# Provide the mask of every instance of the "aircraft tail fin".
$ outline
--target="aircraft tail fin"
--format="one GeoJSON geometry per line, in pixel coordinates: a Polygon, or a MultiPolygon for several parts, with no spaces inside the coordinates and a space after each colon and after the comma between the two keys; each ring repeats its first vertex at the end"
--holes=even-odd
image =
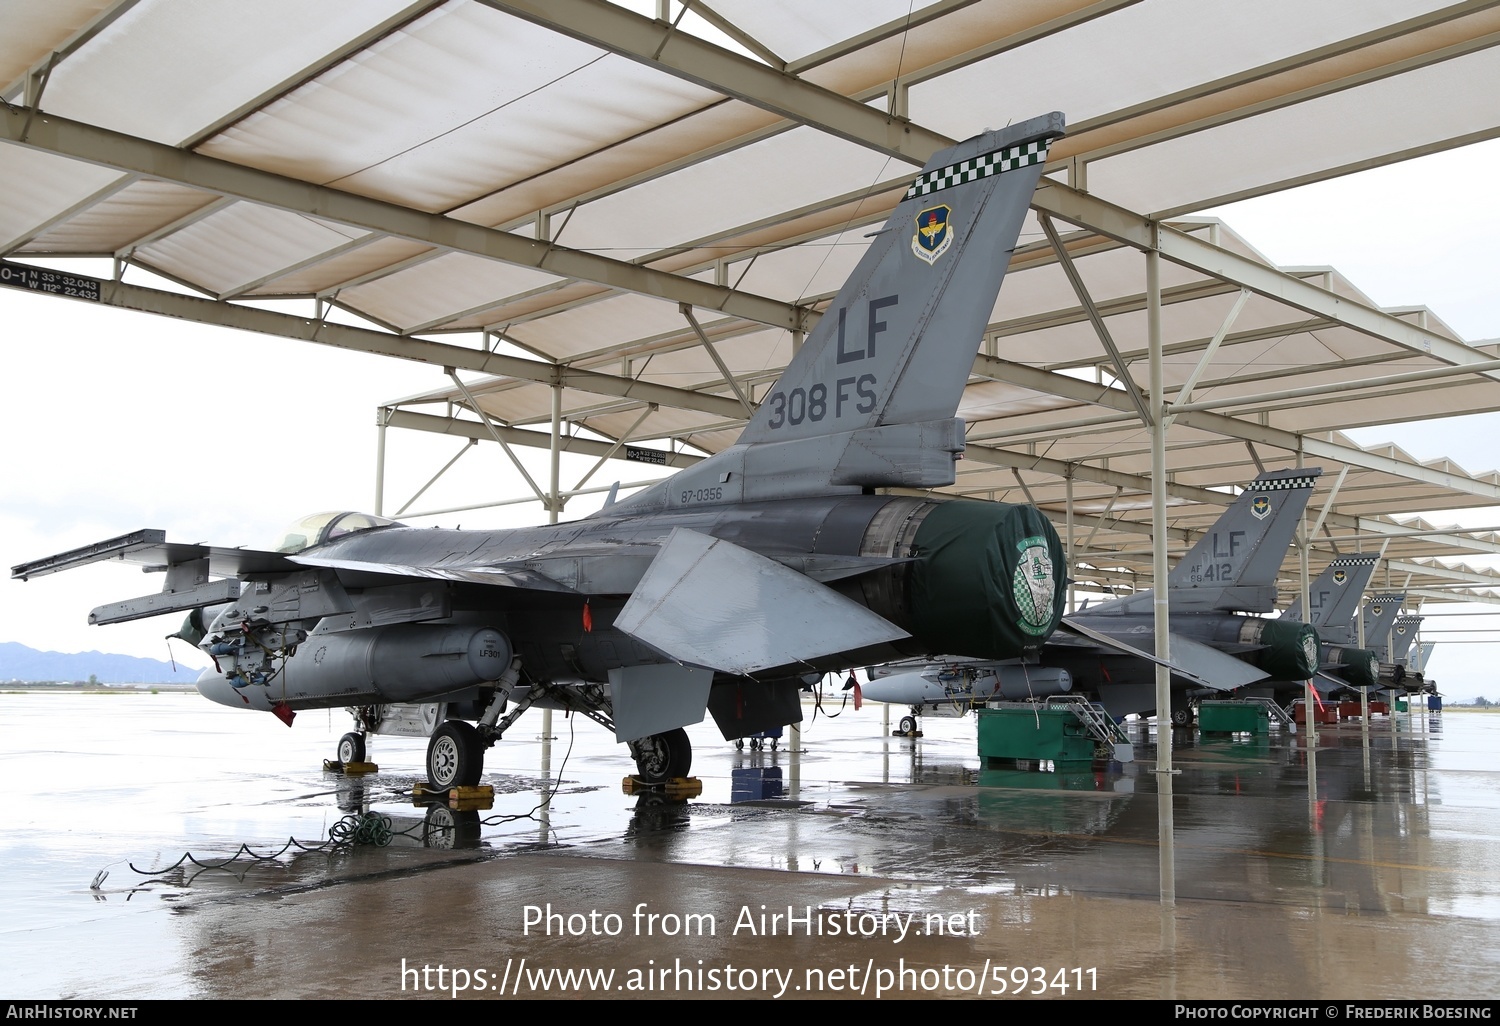
{"type": "Polygon", "coordinates": [[[671,486],[639,492],[629,504],[674,506],[778,498],[880,487],[936,488],[955,481],[954,463],[964,448],[964,422],[955,415],[1053,139],[1065,134],[1064,115],[1055,112],[970,139],[935,155],[921,171],[776,384],[761,402],[734,446],[676,475],[671,486]]]}
{"type": "Polygon", "coordinates": [[[1417,637],[1418,629],[1424,617],[1415,615],[1398,616],[1390,633],[1392,641],[1390,652],[1390,662],[1409,662],[1408,656],[1417,637]]]}
{"type": "Polygon", "coordinates": [[[935,155],[924,167],[739,439],[742,444],[775,443],[823,435],[953,419],[1052,140],[1065,132],[1062,114],[1054,113],[970,139],[935,155]]]}
{"type": "Polygon", "coordinates": [[[1389,656],[1390,637],[1402,604],[1406,597],[1404,593],[1384,593],[1373,595],[1363,610],[1365,640],[1367,646],[1377,652],[1381,662],[1394,662],[1389,656]]]}
{"type": "Polygon", "coordinates": [[[1282,618],[1307,622],[1318,628],[1321,636],[1347,625],[1352,626],[1366,587],[1373,573],[1379,557],[1373,554],[1334,558],[1309,588],[1309,618],[1303,615],[1300,595],[1290,603],[1282,618]]]}
{"type": "Polygon", "coordinates": [[[1221,611],[1268,612],[1275,608],[1277,578],[1302,513],[1321,474],[1321,468],[1298,468],[1260,473],[1169,574],[1170,601],[1174,612],[1221,611]]]}

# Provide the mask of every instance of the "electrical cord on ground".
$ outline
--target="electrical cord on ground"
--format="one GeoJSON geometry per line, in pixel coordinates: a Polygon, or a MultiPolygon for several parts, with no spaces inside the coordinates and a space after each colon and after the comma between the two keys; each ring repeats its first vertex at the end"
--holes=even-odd
{"type": "MultiPolygon", "coordinates": [[[[169,866],[154,870],[141,869],[132,862],[126,862],[132,871],[143,877],[160,877],[175,872],[188,863],[197,869],[189,881],[203,871],[222,870],[233,873],[231,866],[275,862],[293,848],[307,852],[333,852],[361,846],[388,846],[397,833],[415,837],[411,830],[395,831],[390,817],[375,813],[350,813],[331,826],[328,839],[317,843],[307,843],[290,836],[278,850],[267,854],[256,851],[246,844],[241,844],[236,852],[224,859],[210,861],[200,859],[191,852],[186,852],[169,866]]],[[[103,870],[95,879],[92,889],[98,889],[108,872],[103,870]]]]}

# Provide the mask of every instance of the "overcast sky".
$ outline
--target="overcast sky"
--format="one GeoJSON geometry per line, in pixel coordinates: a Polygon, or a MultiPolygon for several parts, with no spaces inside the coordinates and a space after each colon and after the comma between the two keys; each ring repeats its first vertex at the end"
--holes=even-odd
{"type": "MultiPolygon", "coordinates": [[[[298,516],[320,510],[373,509],[377,403],[445,385],[439,369],[181,322],[0,288],[5,400],[0,405],[0,557],[4,567],[145,527],[165,529],[172,540],[266,547],[298,516]]],[[[1500,190],[1500,140],[1477,145],[1213,211],[1277,265],[1333,265],[1380,306],[1426,305],[1469,342],[1500,339],[1500,190]]],[[[103,650],[164,659],[175,616],[91,629],[84,618],[92,606],[158,591],[161,578],[106,564],[32,581],[0,583],[0,637],[49,651],[103,650]]],[[[1497,467],[1498,417],[1485,426],[1405,425],[1360,432],[1361,443],[1394,441],[1422,460],[1448,455],[1473,473],[1497,467]]],[[[425,509],[520,495],[525,487],[494,445],[473,447],[420,503],[425,509]]],[[[394,430],[388,435],[387,514],[391,513],[462,447],[457,440],[394,430]]],[[[1480,667],[1494,662],[1495,646],[1439,645],[1431,669],[1450,697],[1500,694],[1480,667]]],[[[473,527],[545,522],[538,504],[419,521],[473,527]]],[[[1500,510],[1438,514],[1439,522],[1500,524],[1500,510]]],[[[637,464],[601,472],[591,484],[643,477],[637,464]]],[[[593,461],[567,460],[562,478],[569,486],[593,461]]],[[[545,453],[527,455],[535,479],[546,482],[545,453]]],[[[173,642],[178,661],[204,665],[199,654],[173,642]]],[[[567,519],[598,507],[579,499],[567,519]]]]}

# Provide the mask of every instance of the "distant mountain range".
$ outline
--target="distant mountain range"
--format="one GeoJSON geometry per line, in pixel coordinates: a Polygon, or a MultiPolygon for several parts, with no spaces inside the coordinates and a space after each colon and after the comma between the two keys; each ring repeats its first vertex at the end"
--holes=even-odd
{"type": "Polygon", "coordinates": [[[66,653],[39,651],[19,643],[0,641],[0,684],[11,681],[34,682],[59,682],[88,681],[92,675],[100,683],[121,684],[193,684],[201,672],[199,668],[157,660],[98,652],[66,653]]]}

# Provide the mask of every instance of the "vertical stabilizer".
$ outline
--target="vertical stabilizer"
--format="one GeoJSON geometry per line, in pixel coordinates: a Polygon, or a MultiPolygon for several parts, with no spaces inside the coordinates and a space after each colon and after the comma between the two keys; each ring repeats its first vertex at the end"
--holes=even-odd
{"type": "Polygon", "coordinates": [[[1403,615],[1397,617],[1390,633],[1391,643],[1388,662],[1406,664],[1414,642],[1418,635],[1419,625],[1425,617],[1414,615],[1403,615]]]}
{"type": "Polygon", "coordinates": [[[798,353],[743,432],[740,443],[781,442],[816,435],[953,418],[1046,158],[1048,144],[1065,131],[1062,114],[1054,113],[968,140],[935,155],[925,166],[798,353]]]}
{"type": "Polygon", "coordinates": [[[692,505],[827,494],[880,487],[936,488],[955,481],[954,463],[964,448],[964,423],[955,415],[1053,139],[1065,134],[1064,116],[1056,112],[970,139],[935,155],[923,168],[779,380],[765,396],[734,446],[628,501],[633,507],[692,505]]]}
{"type": "Polygon", "coordinates": [[[1376,652],[1381,662],[1390,663],[1397,661],[1389,657],[1393,628],[1405,597],[1405,593],[1384,593],[1371,596],[1363,611],[1365,642],[1366,646],[1376,652]]]}
{"type": "Polygon", "coordinates": [[[1322,469],[1300,468],[1263,473],[1256,478],[1168,575],[1172,612],[1223,611],[1268,612],[1275,608],[1277,576],[1303,512],[1322,469]]]}
{"type": "Polygon", "coordinates": [[[1310,623],[1319,630],[1320,637],[1330,640],[1342,628],[1352,629],[1366,587],[1373,573],[1379,557],[1375,554],[1346,556],[1334,559],[1309,587],[1309,602],[1310,616],[1303,616],[1300,594],[1289,606],[1281,618],[1310,623]]]}

